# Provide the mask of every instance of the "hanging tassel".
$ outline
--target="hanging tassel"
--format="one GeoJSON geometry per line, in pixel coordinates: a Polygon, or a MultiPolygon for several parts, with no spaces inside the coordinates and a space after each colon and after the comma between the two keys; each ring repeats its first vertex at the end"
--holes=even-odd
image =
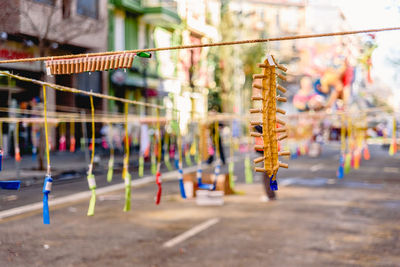
{"type": "Polygon", "coordinates": [[[151,152],[151,174],[154,175],[157,173],[156,157],[155,152],[154,154],[154,150],[152,154],[151,152]]]}
{"type": "Polygon", "coordinates": [[[172,171],[172,169],[173,169],[171,164],[170,161],[169,154],[170,153],[166,152],[164,154],[164,161],[166,168],[167,166],[168,171],[172,171]]]}
{"type": "Polygon", "coordinates": [[[212,190],[216,190],[217,183],[219,175],[220,175],[221,165],[220,160],[218,157],[214,171],[214,179],[213,186],[212,190]]]}
{"type": "Polygon", "coordinates": [[[110,158],[108,164],[107,178],[107,182],[112,182],[113,174],[114,158],[114,151],[112,148],[110,151],[110,158]]]}
{"type": "Polygon", "coordinates": [[[37,157],[37,149],[34,145],[32,148],[32,161],[35,161],[37,157]]]}
{"type": "Polygon", "coordinates": [[[351,153],[347,153],[345,157],[344,168],[344,173],[347,174],[350,172],[351,166],[351,160],[352,158],[351,153]]]}
{"type": "Polygon", "coordinates": [[[357,169],[355,170],[359,169],[361,157],[361,154],[359,150],[357,149],[354,153],[354,169],[357,169]]]}
{"type": "Polygon", "coordinates": [[[48,196],[51,191],[52,187],[52,184],[53,180],[50,175],[46,175],[44,182],[43,189],[43,223],[46,224],[50,224],[50,219],[48,201],[48,196]]]}
{"type": "Polygon", "coordinates": [[[248,155],[247,154],[244,161],[245,167],[245,178],[246,184],[252,184],[253,182],[253,175],[250,160],[250,156],[248,155]]]}
{"type": "Polygon", "coordinates": [[[75,125],[74,121],[71,121],[70,124],[70,146],[69,150],[71,153],[75,152],[76,147],[75,130],[75,125]]]}
{"type": "Polygon", "coordinates": [[[164,142],[164,161],[166,168],[167,166],[168,171],[172,171],[172,166],[170,162],[170,158],[169,151],[168,146],[169,148],[169,135],[166,131],[165,133],[164,142]]]}
{"type": "Polygon", "coordinates": [[[18,162],[22,161],[21,160],[20,150],[19,145],[19,123],[16,123],[15,132],[14,131],[15,135],[15,160],[18,162]]]}
{"type": "Polygon", "coordinates": [[[193,142],[191,146],[190,147],[189,152],[191,156],[195,156],[197,155],[197,151],[196,146],[197,148],[197,141],[195,140],[193,140],[193,142]]]}
{"type": "Polygon", "coordinates": [[[278,190],[278,186],[277,181],[278,180],[274,179],[273,180],[274,176],[273,174],[270,178],[270,187],[272,191],[276,191],[278,190]]]}
{"type": "Polygon", "coordinates": [[[188,166],[192,166],[192,162],[189,149],[186,145],[184,152],[185,150],[185,157],[186,165],[188,166]]]}
{"type": "Polygon", "coordinates": [[[339,166],[337,172],[337,178],[340,179],[344,178],[344,156],[341,152],[339,160],[339,166]]]}
{"type": "Polygon", "coordinates": [[[183,174],[183,169],[181,168],[179,168],[179,184],[181,196],[184,199],[186,199],[185,188],[184,189],[183,174]]]}
{"type": "Polygon", "coordinates": [[[87,216],[92,216],[94,215],[96,199],[96,192],[95,194],[96,185],[95,176],[91,173],[89,173],[87,177],[88,184],[91,191],[91,197],[87,214],[87,216]]]}
{"type": "Polygon", "coordinates": [[[131,176],[128,171],[125,174],[124,181],[125,179],[125,205],[123,210],[126,212],[130,210],[131,208],[131,176]]]}
{"type": "Polygon", "coordinates": [[[157,168],[156,179],[156,183],[158,187],[156,198],[156,205],[159,205],[160,203],[162,192],[162,182],[160,169],[161,163],[158,163],[157,168]]]}
{"type": "Polygon", "coordinates": [[[370,155],[367,143],[364,147],[363,152],[363,154],[364,160],[368,160],[370,159],[370,155]]]}
{"type": "Polygon", "coordinates": [[[95,130],[94,109],[93,98],[91,94],[90,97],[91,111],[91,115],[92,123],[91,121],[92,131],[92,136],[91,140],[92,146],[92,151],[90,163],[88,173],[87,179],[89,187],[92,193],[87,214],[87,216],[93,216],[94,214],[96,199],[96,191],[95,193],[96,186],[96,182],[94,174],[92,173],[93,169],[93,165],[95,153],[95,130]]]}
{"type": "Polygon", "coordinates": [[[4,150],[0,149],[0,171],[2,171],[2,167],[3,157],[3,151],[4,150]]]}
{"type": "Polygon", "coordinates": [[[139,164],[138,173],[139,177],[143,177],[144,167],[144,159],[143,155],[140,155],[139,158],[139,164]]]}
{"type": "Polygon", "coordinates": [[[229,180],[231,189],[233,189],[235,187],[234,174],[234,163],[232,159],[229,163],[229,180]]]}

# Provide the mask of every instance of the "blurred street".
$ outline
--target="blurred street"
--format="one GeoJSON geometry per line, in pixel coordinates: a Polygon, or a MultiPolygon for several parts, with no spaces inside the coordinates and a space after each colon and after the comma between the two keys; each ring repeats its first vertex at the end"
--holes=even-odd
{"type": "MultiPolygon", "coordinates": [[[[263,188],[255,175],[254,184],[244,184],[243,161],[239,155],[235,156],[236,195],[224,196],[225,204],[219,207],[196,206],[195,200],[182,200],[179,195],[179,186],[176,180],[164,181],[163,196],[160,206],[154,205],[155,183],[132,188],[132,211],[123,213],[124,192],[120,190],[98,196],[95,217],[86,217],[88,200],[68,203],[57,207],[51,207],[52,225],[43,225],[40,210],[5,219],[1,222],[0,239],[2,249],[0,253],[0,266],[41,266],[50,264],[54,266],[175,266],[180,265],[199,266],[394,266],[399,263],[400,205],[399,154],[391,157],[379,146],[370,146],[371,160],[362,162],[360,170],[353,170],[341,180],[335,179],[338,160],[337,147],[326,145],[320,158],[301,157],[288,161],[291,169],[279,171],[277,201],[262,202],[263,188]],[[212,225],[187,239],[166,248],[163,244],[186,231],[209,220],[214,220],[212,225]]],[[[22,197],[12,198],[10,192],[2,191],[1,210],[41,201],[41,182],[37,185],[25,186],[17,195],[22,197]]],[[[51,196],[55,198],[87,190],[86,177],[56,182],[51,196]]],[[[106,186],[105,176],[100,173],[95,175],[101,187],[106,186]]],[[[117,174],[114,182],[121,182],[117,174]]],[[[226,165],[221,172],[227,172],[226,165]]]]}

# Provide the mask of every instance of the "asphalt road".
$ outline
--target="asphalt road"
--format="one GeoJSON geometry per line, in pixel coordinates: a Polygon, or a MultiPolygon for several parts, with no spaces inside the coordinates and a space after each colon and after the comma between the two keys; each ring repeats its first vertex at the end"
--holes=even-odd
{"type": "MultiPolygon", "coordinates": [[[[178,183],[174,181],[165,181],[162,203],[158,206],[154,205],[155,183],[132,189],[132,211],[123,213],[124,194],[122,190],[108,193],[97,200],[95,217],[86,217],[88,200],[68,203],[52,209],[52,225],[43,226],[40,212],[32,212],[2,221],[0,229],[0,266],[182,266],[399,266],[400,260],[400,154],[391,157],[379,147],[370,147],[371,160],[362,162],[359,170],[353,170],[340,181],[335,177],[339,156],[335,147],[327,147],[320,158],[301,157],[289,161],[290,169],[279,171],[278,200],[266,203],[259,200],[263,193],[256,175],[254,184],[244,185],[243,162],[241,155],[236,156],[235,173],[237,177],[237,191],[244,193],[225,197],[225,205],[218,207],[201,207],[196,205],[194,200],[180,200],[178,183]],[[214,223],[193,236],[167,248],[162,245],[189,230],[210,221],[214,223]]],[[[42,200],[36,186],[23,188],[18,194],[17,199],[9,198],[2,193],[1,207],[12,207],[42,200]]],[[[72,181],[59,183],[54,191],[55,198],[88,189],[86,179],[72,181]]],[[[97,180],[106,180],[100,173],[97,180]]]]}

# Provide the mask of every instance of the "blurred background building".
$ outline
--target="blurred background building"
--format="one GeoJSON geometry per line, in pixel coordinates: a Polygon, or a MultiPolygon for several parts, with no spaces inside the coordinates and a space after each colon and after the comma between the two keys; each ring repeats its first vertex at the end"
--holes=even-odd
{"type": "MultiPolygon", "coordinates": [[[[42,63],[3,64],[0,68],[28,77],[45,80],[59,84],[147,102],[172,106],[181,111],[182,129],[193,118],[205,118],[209,110],[246,115],[250,106],[252,75],[261,71],[255,65],[264,59],[267,53],[273,53],[279,61],[289,67],[288,81],[283,85],[289,89],[289,101],[286,108],[291,112],[326,109],[340,109],[356,100],[358,95],[364,94],[366,101],[356,104],[363,107],[381,104],[371,73],[373,51],[376,47],[375,35],[364,36],[348,36],[233,46],[166,51],[153,53],[151,59],[136,58],[131,69],[69,75],[46,76],[42,63]],[[332,100],[331,95],[337,98],[332,100]]],[[[0,0],[0,59],[11,59],[102,51],[125,50],[237,40],[263,38],[301,34],[351,30],[353,29],[340,5],[327,0],[129,0],[26,0],[10,1],[0,0]]],[[[37,86],[0,77],[0,107],[28,107],[34,98],[40,101],[40,90],[37,86]]],[[[61,109],[66,106],[89,108],[88,97],[49,90],[50,107],[61,109]]],[[[96,108],[111,112],[122,112],[123,108],[119,102],[96,100],[96,108]]],[[[130,112],[143,115],[155,114],[153,109],[130,106],[130,112]]],[[[390,93],[390,88],[378,82],[380,90],[390,93]]]]}

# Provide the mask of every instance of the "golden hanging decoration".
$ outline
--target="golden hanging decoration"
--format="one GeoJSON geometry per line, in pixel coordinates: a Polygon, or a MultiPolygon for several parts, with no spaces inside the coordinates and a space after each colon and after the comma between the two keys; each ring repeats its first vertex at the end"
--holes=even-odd
{"type": "Polygon", "coordinates": [[[87,72],[102,71],[114,69],[126,68],[130,68],[136,55],[135,53],[123,53],[125,54],[109,55],[90,57],[83,57],[67,59],[50,60],[46,61],[46,66],[47,74],[50,75],[69,74],[87,72]]]}
{"type": "Polygon", "coordinates": [[[276,101],[285,102],[287,101],[286,97],[277,94],[277,90],[284,94],[287,90],[277,83],[277,77],[282,80],[286,80],[286,78],[283,74],[275,72],[278,69],[285,73],[287,69],[283,66],[277,63],[272,55],[269,55],[263,63],[258,64],[258,68],[262,68],[262,74],[253,74],[253,91],[260,91],[261,93],[252,96],[252,101],[261,101],[261,108],[256,108],[250,109],[250,113],[256,114],[261,113],[261,121],[250,121],[251,126],[262,126],[262,132],[250,132],[251,136],[258,138],[262,138],[262,144],[256,144],[254,148],[259,151],[263,151],[263,157],[261,157],[254,159],[254,163],[258,163],[263,162],[264,167],[255,167],[255,172],[266,172],[273,182],[276,180],[276,174],[279,168],[279,167],[288,168],[288,164],[279,161],[278,156],[286,156],[291,155],[289,151],[278,152],[278,142],[288,137],[287,128],[285,127],[286,123],[277,117],[276,113],[287,114],[284,110],[277,108],[276,101]],[[281,127],[277,127],[278,123],[281,127]]]}

